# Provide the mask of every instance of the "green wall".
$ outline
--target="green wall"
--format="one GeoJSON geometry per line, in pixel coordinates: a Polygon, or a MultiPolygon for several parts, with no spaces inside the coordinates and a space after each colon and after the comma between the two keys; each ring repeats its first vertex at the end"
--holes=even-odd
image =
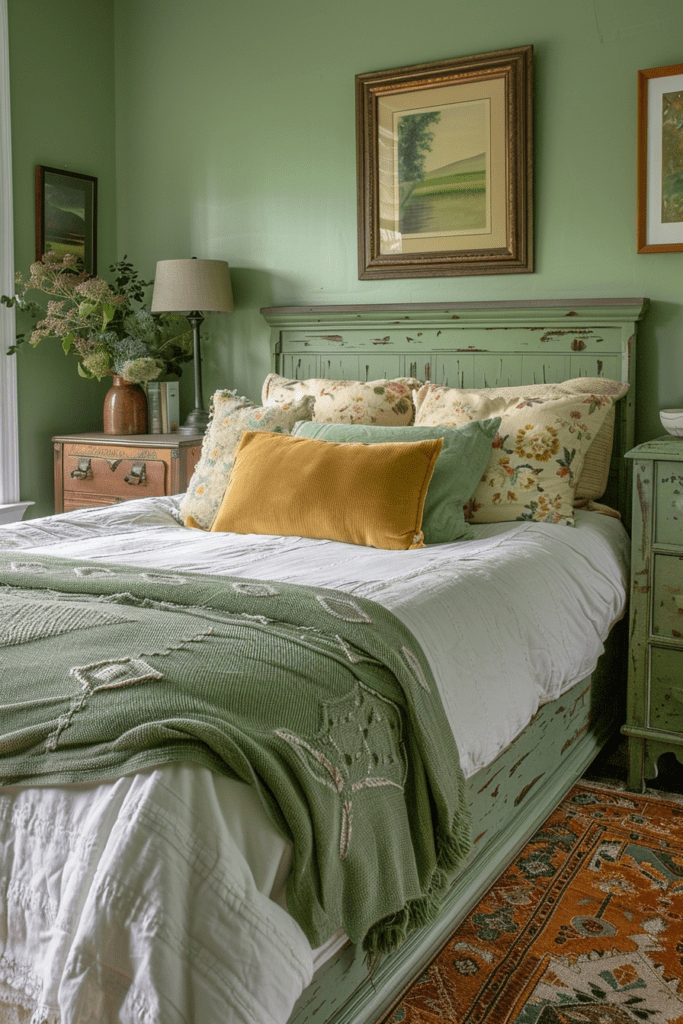
{"type": "MultiPolygon", "coordinates": [[[[35,258],[35,206],[34,167],[39,164],[97,176],[99,192],[98,270],[105,269],[116,257],[115,186],[114,32],[114,0],[68,0],[68,4],[41,0],[9,0],[10,70],[16,270],[25,273],[35,258]]],[[[108,384],[84,381],[76,373],[76,359],[65,357],[58,343],[43,342],[35,350],[25,346],[17,356],[21,498],[37,502],[26,518],[54,512],[52,436],[58,433],[71,433],[102,428],[102,401],[108,384]]]]}
{"type": "Polygon", "coordinates": [[[151,272],[156,259],[196,256],[228,259],[233,270],[236,311],[232,316],[207,318],[211,341],[205,347],[207,388],[233,386],[254,398],[269,367],[268,335],[258,307],[272,304],[513,299],[562,297],[649,296],[654,302],[639,349],[638,439],[662,434],[657,410],[683,403],[683,253],[639,255],[635,252],[636,70],[682,61],[683,5],[679,0],[482,0],[476,3],[428,0],[418,8],[411,0],[350,0],[337,4],[308,1],[255,0],[250,4],[196,0],[116,0],[117,203],[119,243],[151,272]],[[354,76],[359,73],[530,44],[535,48],[536,270],[534,274],[364,282],[357,280],[354,76]]]}
{"type": "MultiPolygon", "coordinates": [[[[249,4],[212,0],[123,0],[97,5],[73,0],[54,8],[51,0],[10,0],[11,56],[43,64],[54,48],[52,27],[37,42],[30,11],[50,12],[51,27],[67,20],[81,49],[84,31],[91,31],[88,69],[88,100],[102,112],[75,137],[61,123],[65,116],[61,91],[51,116],[43,110],[30,129],[16,122],[17,145],[25,164],[65,162],[101,177],[102,194],[112,203],[111,118],[116,111],[116,256],[127,253],[143,274],[153,276],[155,260],[193,256],[229,260],[237,306],[233,315],[207,317],[203,330],[205,396],[217,387],[233,387],[255,399],[269,367],[268,331],[258,309],[263,305],[308,303],[460,301],[648,295],[654,304],[641,333],[638,356],[637,439],[661,435],[658,409],[683,405],[683,253],[639,255],[635,252],[636,70],[682,61],[683,5],[677,0],[480,0],[475,4],[441,0],[427,0],[418,9],[411,0],[346,0],[342,2],[255,0],[249,4]],[[358,73],[530,44],[535,48],[535,174],[536,270],[535,274],[361,282],[357,278],[354,78],[358,73]],[[109,25],[114,5],[114,70],[110,66],[109,32],[95,33],[94,25],[109,25]],[[20,41],[19,18],[29,38],[20,41]]],[[[86,390],[97,386],[69,379],[58,427],[53,401],[42,432],[83,429],[79,405],[86,390]]],[[[109,263],[114,230],[103,223],[100,265],[109,263]]],[[[30,197],[17,190],[17,220],[33,217],[30,197]]],[[[26,355],[21,368],[21,404],[32,394],[25,373],[28,358],[43,358],[37,351],[26,355]]],[[[24,441],[22,472],[26,497],[31,472],[24,441]]],[[[192,375],[186,372],[182,397],[189,408],[192,375]]],[[[35,76],[21,65],[12,76],[25,82],[35,76]]],[[[32,96],[45,91],[36,82],[32,96]]]]}

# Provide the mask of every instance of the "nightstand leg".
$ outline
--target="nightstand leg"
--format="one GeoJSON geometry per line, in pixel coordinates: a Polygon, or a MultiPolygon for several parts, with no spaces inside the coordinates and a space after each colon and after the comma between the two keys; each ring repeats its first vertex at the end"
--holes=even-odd
{"type": "Polygon", "coordinates": [[[627,785],[629,790],[642,793],[645,791],[644,765],[645,753],[644,747],[645,743],[644,739],[631,736],[628,742],[628,774],[627,785]]]}

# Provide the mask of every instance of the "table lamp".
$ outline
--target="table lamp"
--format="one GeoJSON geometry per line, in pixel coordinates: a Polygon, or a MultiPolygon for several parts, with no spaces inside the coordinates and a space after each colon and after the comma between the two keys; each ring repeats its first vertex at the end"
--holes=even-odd
{"type": "Polygon", "coordinates": [[[194,387],[194,407],[183,424],[178,428],[179,432],[189,434],[204,433],[209,419],[209,413],[205,410],[202,393],[200,341],[199,331],[206,312],[232,312],[234,308],[228,263],[220,260],[193,259],[165,260],[157,262],[151,308],[151,312],[184,312],[193,328],[194,387]]]}

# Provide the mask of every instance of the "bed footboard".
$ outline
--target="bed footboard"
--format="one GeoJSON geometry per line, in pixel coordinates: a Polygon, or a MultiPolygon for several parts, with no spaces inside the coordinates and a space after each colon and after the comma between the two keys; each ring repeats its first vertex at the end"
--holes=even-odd
{"type": "Polygon", "coordinates": [[[397,1002],[449,938],[452,932],[572,787],[623,720],[622,700],[615,700],[615,692],[625,691],[620,681],[625,679],[625,620],[620,621],[607,639],[605,652],[592,675],[577,683],[558,700],[543,705],[525,731],[491,764],[468,779],[468,788],[473,817],[474,850],[466,866],[452,883],[439,918],[433,924],[412,934],[398,951],[380,962],[371,978],[361,950],[350,943],[320,969],[294,1009],[288,1024],[370,1024],[397,1002]]]}

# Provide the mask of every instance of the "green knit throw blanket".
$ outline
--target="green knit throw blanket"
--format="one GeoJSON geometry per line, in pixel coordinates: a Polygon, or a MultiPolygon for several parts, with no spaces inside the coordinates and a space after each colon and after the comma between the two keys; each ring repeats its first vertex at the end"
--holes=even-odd
{"type": "Polygon", "coordinates": [[[426,658],[408,629],[394,615],[374,602],[329,589],[2,552],[0,556],[0,784],[59,784],[108,779],[172,761],[189,760],[254,786],[273,824],[294,846],[287,892],[287,907],[315,948],[341,927],[373,957],[397,948],[410,930],[436,917],[449,873],[463,861],[470,849],[469,816],[457,750],[426,658]]]}

